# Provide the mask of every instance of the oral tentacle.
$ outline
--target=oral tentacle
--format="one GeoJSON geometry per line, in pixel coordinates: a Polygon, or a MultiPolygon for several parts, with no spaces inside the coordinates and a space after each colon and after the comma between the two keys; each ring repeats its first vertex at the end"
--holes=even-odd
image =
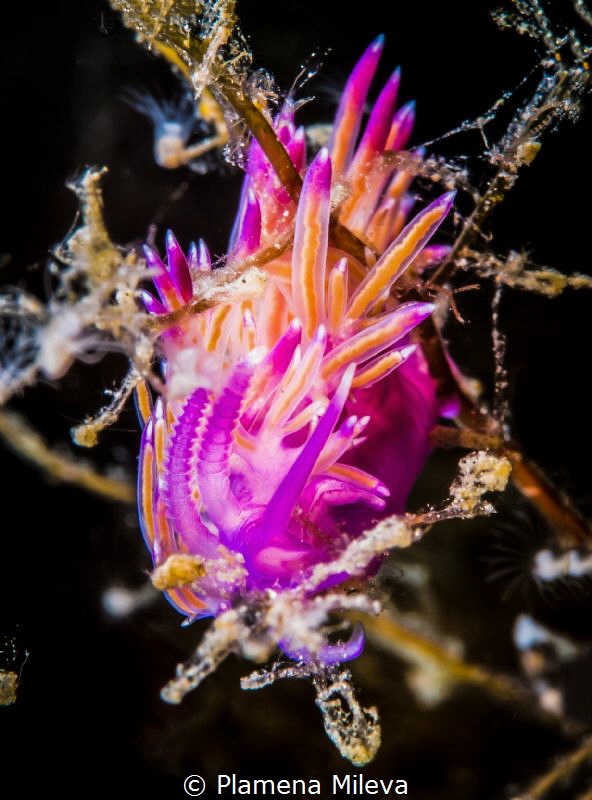
{"type": "Polygon", "coordinates": [[[242,420],[245,429],[249,430],[269,400],[286,371],[301,340],[302,326],[299,320],[294,319],[290,324],[285,332],[268,355],[254,378],[252,388],[253,399],[245,413],[242,420]]]}
{"type": "Polygon", "coordinates": [[[344,407],[355,371],[355,365],[351,365],[344,374],[338,387],[325,412],[297,458],[275,492],[264,513],[261,524],[264,539],[272,537],[275,532],[284,531],[287,527],[290,517],[324,447],[344,407]]]}
{"type": "Polygon", "coordinates": [[[376,511],[380,511],[386,506],[386,499],[389,495],[388,489],[379,481],[375,479],[372,488],[351,480],[347,480],[333,468],[343,465],[335,465],[324,473],[315,478],[307,489],[304,499],[309,509],[310,518],[314,520],[319,516],[326,514],[328,507],[362,503],[376,511]]]}
{"type": "Polygon", "coordinates": [[[370,417],[366,416],[361,419],[353,415],[344,420],[338,430],[331,435],[318,460],[315,468],[315,472],[322,472],[334,463],[338,461],[341,456],[355,444],[355,440],[359,437],[370,421],[370,417]]]}

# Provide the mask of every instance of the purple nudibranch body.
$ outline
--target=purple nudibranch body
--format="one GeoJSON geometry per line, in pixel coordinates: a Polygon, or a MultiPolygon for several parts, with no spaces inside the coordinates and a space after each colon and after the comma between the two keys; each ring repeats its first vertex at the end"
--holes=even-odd
{"type": "MultiPolygon", "coordinates": [[[[307,166],[304,130],[295,126],[293,105],[286,101],[273,126],[304,183],[297,205],[291,200],[257,142],[251,144],[239,210],[226,263],[238,264],[261,249],[292,239],[263,269],[267,278],[257,291],[241,293],[203,312],[185,315],[161,338],[166,390],[149,411],[142,436],[138,492],[143,533],[157,568],[178,553],[203,559],[205,575],[167,588],[167,597],[186,618],[220,614],[249,592],[297,588],[317,563],[333,561],[351,541],[380,518],[401,511],[430,450],[429,435],[438,418],[441,405],[420,346],[414,340],[413,330],[434,311],[426,302],[397,303],[390,290],[407,268],[420,269],[445,257],[447,247],[427,245],[452,206],[453,193],[444,194],[406,222],[413,201],[407,190],[414,175],[383,156],[388,151],[405,149],[413,123],[413,103],[396,110],[399,69],[388,79],[359,137],[365,102],[383,46],[380,37],[366,50],[345,86],[329,143],[307,166]],[[329,243],[332,190],[336,185],[348,187],[338,211],[340,223],[369,245],[369,266],[329,243]]],[[[206,244],[192,245],[186,256],[170,231],[166,238],[166,261],[150,248],[145,250],[157,295],[142,292],[146,311],[157,316],[180,308],[192,299],[194,285],[213,269],[206,244]]],[[[363,647],[363,633],[357,628],[348,643],[324,646],[318,653],[284,650],[295,659],[314,657],[326,664],[355,657],[363,647]]],[[[349,576],[339,573],[331,582],[343,583],[349,576]]]]}

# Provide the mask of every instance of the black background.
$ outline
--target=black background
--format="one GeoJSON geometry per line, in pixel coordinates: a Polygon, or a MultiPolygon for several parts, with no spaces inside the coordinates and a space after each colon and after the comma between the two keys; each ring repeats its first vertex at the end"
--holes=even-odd
{"type": "MultiPolygon", "coordinates": [[[[133,509],[105,503],[76,489],[52,485],[2,447],[1,587],[5,637],[17,641],[19,666],[28,650],[17,703],[0,711],[2,781],[15,782],[15,796],[34,797],[54,789],[63,797],[183,797],[182,778],[197,772],[213,785],[217,773],[236,773],[240,778],[318,778],[328,790],[331,775],[358,772],[339,756],[325,737],[309,685],[287,681],[256,693],[241,692],[238,679],[250,666],[231,658],[179,707],[166,706],[158,691],[199,640],[203,624],[180,630],[178,614],[162,601],[118,623],[102,612],[101,593],[112,585],[141,586],[149,568],[133,509]]],[[[67,234],[77,206],[65,183],[88,164],[109,166],[104,183],[107,224],[114,240],[123,244],[143,240],[153,220],[159,219],[159,243],[167,226],[173,227],[182,244],[203,235],[215,253],[223,254],[238,195],[241,176],[225,167],[204,176],[162,170],[153,163],[149,123],[119,99],[125,86],[146,84],[170,93],[174,84],[165,66],[136,45],[104,2],[70,1],[2,11],[3,209],[0,252],[11,255],[0,275],[3,284],[24,286],[43,297],[46,290],[45,259],[49,247],[67,234]],[[178,202],[167,200],[188,177],[191,184],[178,202]]],[[[432,139],[489,108],[502,92],[516,86],[541,57],[540,48],[512,32],[500,32],[489,17],[489,2],[375,3],[348,8],[339,2],[243,0],[238,10],[258,67],[267,67],[286,91],[303,61],[314,51],[330,49],[318,79],[304,90],[317,96],[316,104],[303,110],[307,122],[330,120],[340,87],[363,48],[381,31],[388,35],[379,78],[399,62],[403,69],[402,100],[417,98],[416,143],[432,139]]],[[[461,690],[435,710],[420,709],[405,686],[403,665],[370,648],[353,668],[364,702],[378,704],[383,719],[383,745],[375,762],[363,771],[368,778],[406,778],[413,800],[506,797],[545,768],[553,754],[568,746],[556,729],[472,690],[461,690]]],[[[521,293],[507,294],[502,317],[507,336],[514,433],[529,455],[542,463],[585,513],[591,511],[589,461],[592,442],[588,381],[592,293],[581,291],[550,300],[521,293]]],[[[490,579],[491,522],[461,523],[437,529],[407,558],[430,567],[442,630],[466,640],[468,658],[494,669],[517,670],[509,632],[517,610],[530,609],[585,638],[589,638],[589,593],[557,601],[527,589],[502,600],[504,585],[490,579]]],[[[495,249],[527,249],[537,261],[563,270],[591,273],[589,240],[590,114],[586,109],[580,121],[548,136],[540,154],[494,218],[495,249]]],[[[54,443],[68,442],[70,428],[104,403],[104,394],[126,370],[122,357],[109,356],[97,365],[78,365],[58,385],[45,381],[12,402],[54,443]]],[[[450,331],[459,364],[491,386],[489,291],[480,294],[458,298],[467,323],[450,331]]],[[[139,441],[134,411],[129,408],[91,456],[100,465],[118,463],[132,475],[139,441]]],[[[414,496],[415,505],[442,497],[458,453],[433,458],[414,496]]],[[[565,675],[570,713],[586,721],[592,709],[589,663],[565,675]]],[[[436,152],[477,156],[483,144],[474,131],[433,146],[436,152]]],[[[549,6],[557,24],[574,24],[568,1],[549,6]]],[[[516,501],[511,495],[500,514],[511,519],[516,501]]],[[[410,601],[402,584],[395,592],[401,605],[410,601]]],[[[538,534],[517,526],[519,541],[538,534]]]]}

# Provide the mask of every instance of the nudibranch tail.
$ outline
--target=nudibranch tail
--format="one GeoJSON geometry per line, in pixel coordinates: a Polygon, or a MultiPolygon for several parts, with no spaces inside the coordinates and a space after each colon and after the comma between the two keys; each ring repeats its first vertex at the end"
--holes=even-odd
{"type": "Polygon", "coordinates": [[[325,412],[319,421],[308,441],[282,481],[266,509],[263,519],[263,528],[268,532],[284,530],[295,506],[310,477],[314,467],[344,407],[351,385],[356,365],[352,365],[344,374],[338,387],[325,412]]]}
{"type": "Polygon", "coordinates": [[[365,642],[365,636],[363,627],[360,622],[356,622],[349,637],[346,641],[333,644],[326,643],[322,645],[316,653],[311,653],[309,649],[283,641],[278,644],[284,653],[294,660],[307,663],[315,661],[326,666],[353,660],[359,656],[363,650],[365,642]]]}

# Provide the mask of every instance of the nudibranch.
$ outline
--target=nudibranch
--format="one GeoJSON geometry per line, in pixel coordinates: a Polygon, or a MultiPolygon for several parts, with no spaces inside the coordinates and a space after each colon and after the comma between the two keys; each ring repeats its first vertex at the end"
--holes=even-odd
{"type": "MultiPolygon", "coordinates": [[[[414,174],[386,155],[406,148],[414,120],[413,103],[395,108],[400,75],[397,69],[382,89],[360,136],[363,111],[382,48],[382,37],[371,44],[353,70],[341,98],[330,141],[307,165],[305,130],[294,123],[294,106],[288,100],[273,122],[275,131],[304,182],[298,203],[292,201],[257,142],[250,145],[243,189],[226,263],[235,264],[280,241],[290,244],[262,267],[267,277],[263,291],[251,297],[240,296],[198,313],[186,315],[160,338],[165,392],[148,408],[145,395],[139,474],[139,500],[142,529],[156,568],[173,564],[162,586],[172,604],[189,619],[222,613],[249,592],[280,591],[297,586],[315,565],[335,559],[352,540],[383,516],[402,512],[409,492],[430,452],[429,434],[440,414],[440,402],[414,329],[435,310],[431,302],[397,302],[390,289],[407,269],[418,269],[443,257],[445,246],[426,246],[453,205],[453,192],[442,195],[407,222],[414,200],[408,189],[414,174]],[[331,214],[368,246],[368,265],[336,247],[328,239],[331,214]]],[[[184,253],[171,231],[166,236],[166,260],[146,246],[146,257],[157,295],[143,292],[147,312],[158,316],[181,308],[190,302],[200,275],[213,269],[211,258],[203,240],[184,253]]],[[[350,645],[341,646],[339,660],[355,656],[361,647],[359,636],[350,645]]],[[[350,577],[342,572],[329,583],[338,586],[350,577]]]]}

